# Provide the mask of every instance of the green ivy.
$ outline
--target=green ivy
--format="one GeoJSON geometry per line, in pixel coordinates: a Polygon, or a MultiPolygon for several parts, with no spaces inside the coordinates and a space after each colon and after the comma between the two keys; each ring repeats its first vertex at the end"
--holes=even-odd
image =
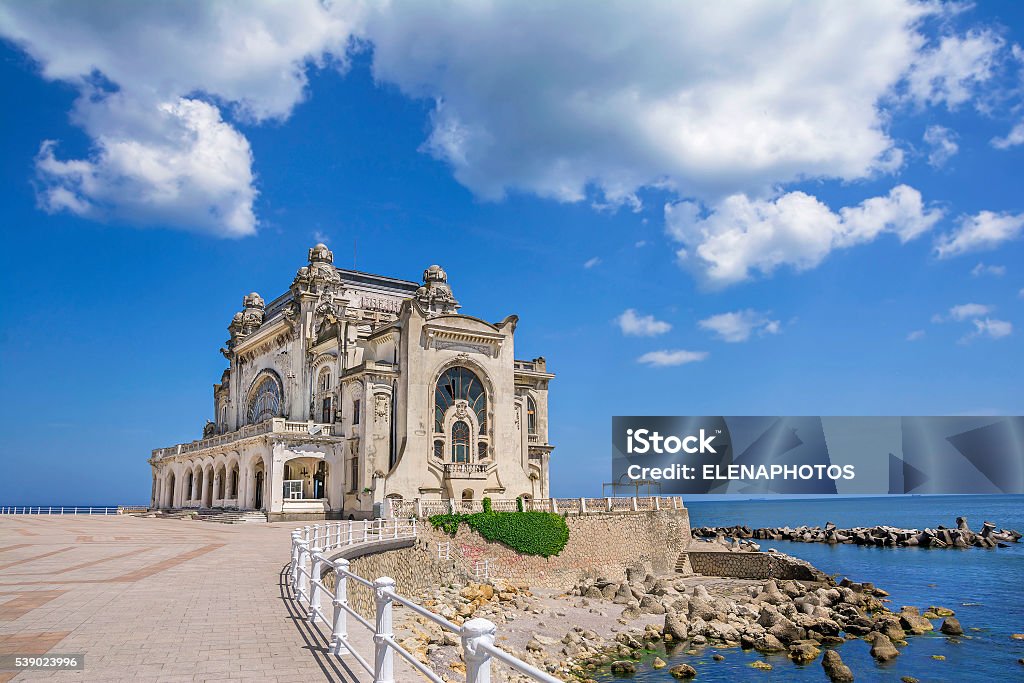
{"type": "Polygon", "coordinates": [[[464,522],[489,541],[500,542],[522,553],[547,557],[559,554],[566,545],[569,535],[569,530],[563,517],[552,513],[536,511],[522,512],[502,512],[486,511],[481,513],[467,514],[447,514],[430,516],[429,521],[434,528],[440,529],[449,534],[454,535],[460,523],[464,522]]]}

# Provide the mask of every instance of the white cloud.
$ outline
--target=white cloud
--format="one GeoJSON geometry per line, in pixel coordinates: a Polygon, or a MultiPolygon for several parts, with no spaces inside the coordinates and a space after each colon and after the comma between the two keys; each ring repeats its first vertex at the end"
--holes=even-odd
{"type": "MultiPolygon", "coordinates": [[[[481,197],[498,198],[513,188],[564,201],[583,201],[592,186],[606,203],[635,204],[637,189],[648,186],[664,187],[709,200],[740,191],[758,193],[778,183],[813,177],[856,179],[892,168],[899,158],[879,105],[914,67],[941,78],[945,61],[919,62],[924,41],[918,30],[919,19],[940,10],[918,2],[819,2],[794,7],[781,3],[752,4],[739,11],[728,5],[701,2],[589,3],[579,1],[525,8],[521,2],[491,2],[463,11],[434,2],[374,5],[362,34],[374,44],[374,75],[411,96],[435,101],[426,150],[451,165],[457,179],[481,197]]],[[[959,70],[949,82],[961,83],[959,70]]]]}
{"type": "Polygon", "coordinates": [[[582,264],[585,269],[590,269],[602,263],[602,259],[596,256],[589,259],[582,264]]]}
{"type": "Polygon", "coordinates": [[[1003,150],[1023,144],[1024,144],[1024,121],[1022,121],[1013,126],[1013,127],[1005,137],[998,137],[991,139],[990,144],[994,147],[1003,150]]]}
{"type": "Polygon", "coordinates": [[[922,105],[943,104],[952,109],[969,100],[978,86],[992,78],[999,55],[1005,44],[1001,37],[989,30],[972,30],[962,37],[953,35],[943,36],[936,47],[925,50],[916,59],[907,76],[907,94],[922,105]]]}
{"type": "Polygon", "coordinates": [[[1007,241],[1015,239],[1021,235],[1024,230],[1024,213],[1014,215],[1007,213],[998,213],[990,211],[982,211],[975,215],[962,217],[956,229],[938,238],[935,245],[935,251],[938,258],[946,258],[970,252],[992,249],[1007,241]]]}
{"type": "Polygon", "coordinates": [[[968,319],[987,315],[995,309],[991,306],[975,303],[965,303],[967,304],[956,305],[950,308],[947,314],[935,314],[932,318],[932,322],[957,321],[963,321],[968,319]]]}
{"type": "Polygon", "coordinates": [[[939,125],[932,125],[927,128],[923,136],[923,141],[932,147],[931,151],[928,156],[928,161],[931,166],[938,168],[944,166],[949,159],[956,155],[959,149],[956,139],[956,132],[939,125]]]}
{"type": "Polygon", "coordinates": [[[698,324],[701,328],[712,332],[725,342],[740,342],[747,341],[754,332],[761,334],[776,334],[780,331],[781,325],[779,320],[770,320],[766,314],[752,309],[745,309],[740,311],[718,314],[702,320],[698,324]]]}
{"type": "Polygon", "coordinates": [[[638,191],[651,186],[714,206],[738,194],[762,199],[783,183],[813,179],[857,180],[896,170],[903,156],[888,131],[892,96],[956,106],[987,80],[1001,43],[987,30],[944,37],[932,48],[923,36],[922,19],[947,13],[941,5],[910,0],[750,4],[741,11],[727,4],[699,2],[567,2],[526,5],[513,1],[481,3],[252,2],[242,3],[73,3],[41,0],[0,3],[0,31],[38,61],[44,78],[68,82],[79,89],[78,120],[96,147],[87,159],[59,162],[84,165],[95,189],[87,194],[68,166],[46,178],[40,202],[86,215],[130,215],[223,234],[244,234],[255,191],[251,161],[222,169],[235,177],[218,197],[185,192],[175,201],[165,198],[147,217],[141,206],[121,206],[113,187],[147,187],[155,176],[174,176],[187,186],[199,185],[189,173],[198,168],[170,146],[182,123],[161,113],[185,100],[218,109],[220,125],[241,135],[231,121],[284,120],[306,96],[309,68],[343,67],[353,44],[371,51],[375,80],[433,105],[423,150],[450,165],[457,180],[482,198],[498,199],[511,190],[599,206],[639,207],[638,191]],[[145,171],[116,164],[103,136],[147,150],[145,171]],[[144,132],[135,118],[100,120],[116,107],[107,101],[115,89],[127,108],[148,119],[144,132]],[[211,229],[210,206],[237,220],[211,229]]]}
{"type": "Polygon", "coordinates": [[[712,285],[728,285],[750,278],[753,270],[768,275],[784,264],[801,271],[815,267],[833,250],[872,241],[883,232],[895,233],[903,243],[932,228],[942,215],[940,208],[925,208],[919,191],[905,185],[893,187],[887,196],[870,198],[853,207],[842,208],[837,214],[816,198],[801,192],[789,192],[773,200],[756,200],[744,195],[733,195],[714,206],[706,217],[701,217],[701,209],[694,201],[665,205],[666,226],[670,235],[684,246],[676,253],[682,264],[696,271],[712,285]]]}
{"type": "Polygon", "coordinates": [[[38,203],[49,212],[65,211],[96,220],[114,219],[140,225],[167,224],[226,237],[239,237],[255,233],[256,221],[252,206],[256,196],[251,168],[252,156],[248,140],[232,127],[222,121],[217,107],[192,98],[158,105],[155,112],[146,111],[116,94],[85,106],[80,117],[90,117],[86,127],[95,135],[94,150],[88,159],[62,161],[56,157],[56,142],[45,140],[36,159],[38,203]]]}
{"type": "Polygon", "coordinates": [[[998,339],[1011,335],[1013,327],[1011,322],[1002,320],[986,318],[984,319],[975,319],[972,321],[976,329],[960,339],[960,343],[966,343],[978,337],[986,337],[994,339],[998,339]]]}
{"type": "Polygon", "coordinates": [[[635,242],[634,247],[637,248],[641,248],[647,245],[648,244],[646,240],[639,240],[635,242]]]}
{"type": "Polygon", "coordinates": [[[923,330],[920,329],[912,331],[907,335],[906,340],[909,342],[917,341],[924,338],[927,333],[923,330]]]}
{"type": "Polygon", "coordinates": [[[639,315],[636,310],[631,308],[624,311],[616,320],[623,334],[631,336],[654,336],[666,333],[673,328],[671,324],[667,322],[658,320],[652,315],[639,315]]]}
{"type": "Polygon", "coordinates": [[[989,265],[979,262],[971,271],[972,276],[977,277],[985,275],[991,275],[997,277],[1003,276],[1006,272],[1006,266],[989,265]]]}
{"type": "Polygon", "coordinates": [[[352,21],[315,0],[277,3],[200,4],[194,3],[71,3],[42,0],[30,3],[6,2],[0,4],[0,33],[22,47],[38,63],[43,78],[68,82],[80,91],[71,119],[92,138],[92,150],[85,159],[59,160],[55,141],[43,142],[37,160],[37,189],[40,206],[49,211],[67,211],[90,218],[172,226],[231,237],[253,234],[257,225],[252,205],[257,194],[249,141],[221,115],[221,108],[228,108],[236,117],[253,122],[286,118],[305,95],[307,66],[330,62],[328,54],[344,57],[352,21]]]}
{"type": "Polygon", "coordinates": [[[705,360],[709,356],[709,352],[681,350],[661,350],[645,353],[637,359],[637,363],[646,364],[655,367],[659,367],[676,366],[705,360]]]}

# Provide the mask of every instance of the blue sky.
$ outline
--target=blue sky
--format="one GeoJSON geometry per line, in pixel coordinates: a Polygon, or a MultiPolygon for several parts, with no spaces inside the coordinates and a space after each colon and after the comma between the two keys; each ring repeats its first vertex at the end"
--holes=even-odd
{"type": "Polygon", "coordinates": [[[416,280],[429,263],[442,263],[465,312],[495,321],[517,312],[517,357],[545,356],[557,377],[551,388],[554,493],[595,495],[609,475],[610,416],[617,414],[1021,414],[1021,336],[1024,325],[1024,204],[1020,190],[1024,132],[1024,22],[1017,2],[930,9],[898,3],[755,5],[755,23],[678,3],[584,13],[578,4],[525,12],[514,4],[405,10],[296,3],[286,16],[260,3],[176,12],[170,20],[152,8],[0,2],[3,153],[0,349],[5,476],[0,482],[2,503],[144,503],[149,491],[148,451],[197,437],[210,411],[227,324],[249,290],[271,297],[284,291],[314,241],[327,241],[339,265],[416,280]]]}

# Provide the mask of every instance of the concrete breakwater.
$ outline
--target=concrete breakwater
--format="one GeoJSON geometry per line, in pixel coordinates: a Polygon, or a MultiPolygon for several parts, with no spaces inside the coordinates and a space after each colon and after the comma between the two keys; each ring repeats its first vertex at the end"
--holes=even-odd
{"type": "Polygon", "coordinates": [[[998,529],[994,523],[986,521],[979,532],[972,532],[965,517],[957,517],[955,529],[942,526],[922,530],[901,528],[889,526],[857,527],[841,529],[831,522],[826,522],[825,526],[774,527],[754,528],[744,525],[721,527],[696,527],[691,530],[694,538],[749,539],[816,543],[903,547],[917,546],[932,548],[986,548],[1007,547],[1009,543],[1018,543],[1023,535],[1016,530],[998,529]]]}

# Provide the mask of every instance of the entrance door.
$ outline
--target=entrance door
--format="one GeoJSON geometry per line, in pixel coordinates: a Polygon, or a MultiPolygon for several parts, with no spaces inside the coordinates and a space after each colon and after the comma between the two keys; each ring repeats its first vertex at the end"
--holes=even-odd
{"type": "Polygon", "coordinates": [[[254,508],[257,510],[262,510],[263,506],[263,471],[258,471],[255,476],[255,499],[254,508]]]}

